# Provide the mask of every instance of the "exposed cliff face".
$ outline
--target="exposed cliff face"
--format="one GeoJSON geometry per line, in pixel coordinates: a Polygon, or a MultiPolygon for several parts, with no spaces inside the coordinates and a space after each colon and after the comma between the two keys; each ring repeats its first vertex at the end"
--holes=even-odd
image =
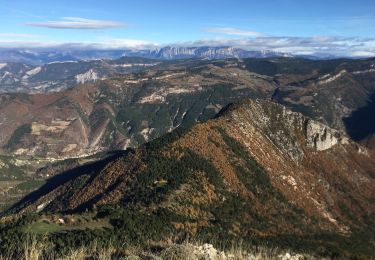
{"type": "Polygon", "coordinates": [[[78,84],[91,83],[96,82],[99,78],[97,73],[92,69],[91,69],[85,73],[76,75],[75,77],[78,84]]]}
{"type": "Polygon", "coordinates": [[[343,144],[348,144],[348,137],[343,133],[333,129],[321,123],[308,118],[299,113],[293,112],[285,107],[278,104],[260,100],[248,101],[234,106],[230,109],[232,119],[236,121],[245,132],[251,129],[255,132],[266,134],[275,145],[285,153],[289,155],[293,160],[297,162],[303,159],[304,155],[303,148],[310,147],[317,151],[323,151],[329,149],[338,143],[343,144]]]}
{"type": "Polygon", "coordinates": [[[232,47],[188,47],[172,46],[169,46],[158,49],[152,50],[130,51],[126,52],[125,55],[130,56],[136,56],[159,59],[165,59],[169,60],[178,59],[194,58],[207,59],[216,59],[239,58],[256,58],[279,57],[292,57],[292,54],[266,50],[260,51],[249,51],[238,48],[232,47]]]}
{"type": "Polygon", "coordinates": [[[344,144],[348,144],[348,137],[344,136],[344,134],[330,128],[320,123],[311,121],[312,120],[307,120],[306,127],[306,137],[308,146],[315,148],[318,151],[323,151],[329,149],[335,145],[339,143],[344,144]]]}

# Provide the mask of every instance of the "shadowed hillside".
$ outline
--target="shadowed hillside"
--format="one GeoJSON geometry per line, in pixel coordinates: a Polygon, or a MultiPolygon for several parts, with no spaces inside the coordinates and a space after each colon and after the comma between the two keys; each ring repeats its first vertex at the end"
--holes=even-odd
{"type": "Polygon", "coordinates": [[[354,111],[350,117],[344,119],[345,125],[348,133],[353,140],[360,141],[365,139],[369,137],[375,133],[375,122],[372,118],[375,113],[375,94],[369,97],[369,101],[367,105],[358,109],[358,110],[354,111]]]}

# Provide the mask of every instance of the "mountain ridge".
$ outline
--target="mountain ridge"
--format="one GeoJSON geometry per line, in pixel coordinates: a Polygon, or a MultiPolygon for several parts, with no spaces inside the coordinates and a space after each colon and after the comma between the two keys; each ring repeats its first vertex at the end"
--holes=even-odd
{"type": "MultiPolygon", "coordinates": [[[[372,153],[352,141],[342,133],[301,115],[273,102],[261,100],[246,100],[229,107],[225,112],[215,119],[206,123],[198,124],[188,131],[189,134],[184,133],[175,141],[171,145],[177,145],[192,149],[199,154],[210,157],[210,161],[216,161],[213,155],[205,154],[204,142],[200,143],[203,139],[199,134],[203,135],[204,129],[214,129],[219,132],[223,131],[238,142],[243,144],[253,156],[262,166],[269,165],[266,168],[272,173],[288,171],[288,163],[284,162],[282,166],[273,161],[266,162],[271,157],[274,161],[283,160],[288,161],[296,167],[300,167],[307,160],[303,157],[309,156],[313,156],[333,150],[337,152],[344,147],[358,154],[359,157],[372,158],[372,153]],[[268,149],[272,150],[276,148],[272,156],[261,149],[268,149]],[[255,143],[251,145],[244,140],[254,140],[255,143]]],[[[284,181],[290,186],[298,185],[298,176],[291,177],[297,184],[291,185],[288,180],[284,181]]],[[[144,169],[138,165],[134,169],[141,171],[144,169]]],[[[72,196],[72,198],[83,198],[86,196],[72,196]]],[[[140,148],[140,152],[144,149],[150,146],[146,144],[145,148],[140,148]]],[[[210,130],[204,135],[206,136],[210,135],[210,130]]],[[[208,136],[205,140],[209,140],[208,136]]],[[[346,152],[344,148],[342,152],[346,152]]],[[[360,167],[368,167],[365,165],[360,167]]],[[[367,169],[372,169],[371,166],[367,169]]]]}
{"type": "MultiPolygon", "coordinates": [[[[349,139],[343,134],[270,101],[249,99],[231,106],[218,117],[185,130],[176,130],[108,163],[100,170],[81,170],[81,175],[72,178],[56,188],[48,189],[40,196],[22,202],[12,210],[23,214],[74,214],[92,212],[100,219],[110,218],[116,232],[132,234],[133,228],[137,230],[141,223],[128,224],[128,219],[148,218],[147,223],[154,223],[146,230],[155,239],[160,236],[170,239],[181,239],[186,236],[194,237],[200,235],[230,239],[240,238],[245,240],[252,238],[273,240],[290,245],[284,237],[297,237],[311,246],[331,247],[343,254],[359,253],[364,248],[372,247],[367,242],[371,241],[373,228],[371,218],[375,211],[375,206],[371,201],[374,197],[375,180],[370,175],[375,172],[374,153],[349,139]],[[353,247],[343,248],[348,244],[337,242],[360,234],[368,239],[359,250],[353,247]],[[321,148],[318,142],[329,142],[321,148]],[[337,138],[337,142],[331,142],[332,138],[337,138]]],[[[134,238],[140,236],[140,230],[134,238]]]]}
{"type": "Polygon", "coordinates": [[[195,58],[200,59],[204,58],[209,59],[238,58],[254,58],[277,57],[293,57],[293,54],[267,50],[257,51],[250,51],[239,48],[226,46],[214,47],[205,46],[197,47],[164,46],[166,47],[144,49],[104,50],[73,50],[40,50],[36,49],[31,50],[13,49],[0,49],[0,62],[21,62],[33,65],[39,65],[51,62],[84,61],[99,59],[117,59],[125,56],[132,57],[141,57],[154,59],[167,60],[195,58]]]}

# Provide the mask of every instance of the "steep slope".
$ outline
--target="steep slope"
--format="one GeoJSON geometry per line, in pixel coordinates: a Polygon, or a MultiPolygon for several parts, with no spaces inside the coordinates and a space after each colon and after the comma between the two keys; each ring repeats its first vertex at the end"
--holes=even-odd
{"type": "Polygon", "coordinates": [[[329,247],[333,250],[341,250],[362,253],[370,248],[372,236],[366,238],[361,247],[349,247],[345,239],[349,237],[359,243],[357,235],[368,236],[374,230],[371,221],[375,208],[373,203],[375,188],[375,155],[349,139],[341,133],[272,102],[259,100],[247,100],[224,110],[218,118],[195,126],[183,133],[177,130],[109,163],[102,170],[82,172],[75,178],[68,179],[57,188],[48,189],[48,182],[38,197],[31,196],[12,210],[25,214],[33,212],[52,213],[76,213],[93,210],[98,218],[110,218],[115,231],[110,234],[125,233],[135,240],[147,235],[152,239],[177,240],[189,236],[198,236],[228,241],[238,239],[249,242],[264,240],[291,246],[304,245],[329,247]]]}

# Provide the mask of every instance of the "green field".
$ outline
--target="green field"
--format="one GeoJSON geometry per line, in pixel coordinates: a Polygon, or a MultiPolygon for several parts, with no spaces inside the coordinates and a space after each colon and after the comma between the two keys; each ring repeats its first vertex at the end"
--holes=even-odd
{"type": "Polygon", "coordinates": [[[102,219],[96,220],[91,218],[91,216],[77,215],[66,217],[61,217],[60,219],[56,218],[52,218],[48,216],[44,217],[29,225],[23,227],[23,232],[31,234],[44,234],[76,230],[84,230],[88,229],[93,230],[97,229],[112,228],[110,224],[108,219],[102,219]],[[63,223],[59,222],[63,219],[63,223]]]}

